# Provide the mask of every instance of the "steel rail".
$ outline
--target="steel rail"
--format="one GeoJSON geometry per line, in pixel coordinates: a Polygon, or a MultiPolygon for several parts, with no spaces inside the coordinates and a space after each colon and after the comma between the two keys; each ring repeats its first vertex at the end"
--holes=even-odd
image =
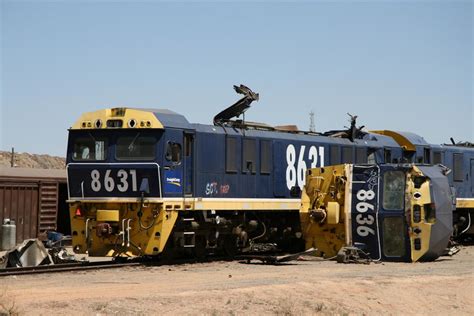
{"type": "Polygon", "coordinates": [[[209,258],[200,259],[192,258],[188,258],[168,260],[158,261],[147,258],[135,258],[128,262],[101,261],[91,262],[87,261],[85,262],[63,263],[52,265],[47,265],[32,267],[11,267],[0,269],[0,278],[6,276],[36,274],[49,273],[92,270],[99,269],[119,268],[133,266],[144,266],[146,267],[176,265],[211,262],[216,261],[228,261],[233,259],[229,257],[211,257],[209,258]]]}
{"type": "Polygon", "coordinates": [[[61,272],[76,271],[89,270],[102,269],[119,268],[131,266],[138,266],[143,263],[137,262],[124,262],[126,263],[119,262],[115,263],[110,261],[101,261],[99,262],[84,262],[61,264],[49,265],[33,267],[13,267],[2,269],[0,269],[0,277],[6,276],[36,274],[61,272]]]}
{"type": "Polygon", "coordinates": [[[115,261],[101,261],[91,262],[87,261],[83,262],[65,263],[60,264],[31,267],[12,267],[0,269],[0,278],[4,276],[38,274],[62,272],[117,268],[139,266],[147,267],[160,266],[166,266],[201,263],[206,263],[220,261],[248,261],[255,259],[271,264],[280,264],[289,261],[296,260],[299,256],[309,254],[316,251],[313,248],[304,252],[281,256],[269,253],[256,255],[255,254],[228,256],[214,256],[203,258],[179,258],[160,260],[155,260],[151,258],[134,258],[127,262],[115,261]]]}

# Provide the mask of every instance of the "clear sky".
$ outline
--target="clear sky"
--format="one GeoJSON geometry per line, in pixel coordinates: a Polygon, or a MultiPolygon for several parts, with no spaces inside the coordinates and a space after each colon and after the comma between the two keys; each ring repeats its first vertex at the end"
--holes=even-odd
{"type": "Polygon", "coordinates": [[[185,115],[190,122],[211,123],[214,115],[238,99],[231,85],[243,83],[261,94],[261,99],[246,113],[246,119],[275,125],[296,124],[302,129],[309,129],[309,111],[314,110],[317,132],[348,126],[346,112],[359,115],[359,124],[371,129],[389,129],[416,132],[432,143],[448,142],[450,138],[474,141],[473,79],[473,1],[368,1],[364,2],[344,1],[233,2],[85,1],[1,1],[1,68],[0,149],[9,151],[13,145],[18,152],[46,153],[65,156],[67,130],[82,112],[117,106],[167,108],[185,115]]]}

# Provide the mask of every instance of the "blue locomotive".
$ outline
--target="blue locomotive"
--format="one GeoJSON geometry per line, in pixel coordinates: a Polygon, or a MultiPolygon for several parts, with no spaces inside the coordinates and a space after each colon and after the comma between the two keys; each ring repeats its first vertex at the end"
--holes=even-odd
{"type": "Polygon", "coordinates": [[[245,96],[216,116],[213,125],[191,124],[184,116],[168,110],[113,108],[84,114],[69,130],[67,161],[69,198],[74,250],[78,253],[101,256],[121,256],[156,255],[168,252],[192,252],[197,255],[221,252],[233,254],[240,250],[277,244],[279,248],[293,251],[304,246],[299,219],[300,197],[307,169],[347,163],[372,164],[413,162],[423,164],[443,164],[452,170],[449,180],[456,193],[458,212],[456,223],[458,232],[470,232],[471,213],[474,206],[474,150],[473,146],[432,145],[416,134],[390,131],[365,132],[357,128],[354,117],[348,130],[319,133],[299,131],[293,126],[274,127],[232,118],[241,116],[259,96],[243,85],[234,89],[245,96]]]}

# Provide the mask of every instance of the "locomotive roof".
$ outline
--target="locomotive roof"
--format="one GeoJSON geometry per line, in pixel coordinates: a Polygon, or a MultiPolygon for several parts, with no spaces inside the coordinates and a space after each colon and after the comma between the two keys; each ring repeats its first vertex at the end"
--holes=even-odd
{"type": "Polygon", "coordinates": [[[399,134],[403,136],[409,141],[413,144],[417,146],[429,145],[429,144],[423,137],[418,135],[411,132],[408,132],[398,131],[399,134]]]}
{"type": "Polygon", "coordinates": [[[415,134],[406,132],[396,132],[384,130],[366,134],[363,139],[357,139],[352,143],[349,139],[329,136],[323,136],[315,133],[305,132],[298,132],[257,129],[251,128],[247,129],[201,124],[191,124],[183,115],[167,109],[133,108],[120,107],[122,108],[115,108],[103,109],[97,111],[84,113],[70,129],[94,129],[119,128],[153,128],[157,129],[172,128],[188,129],[206,133],[216,133],[232,135],[246,135],[256,137],[270,138],[275,139],[314,141],[351,145],[351,144],[360,144],[367,145],[371,143],[375,146],[398,147],[400,143],[407,144],[409,151],[412,145],[429,145],[422,137],[415,134]],[[112,124],[120,120],[120,127],[112,124]],[[113,122],[110,126],[108,122],[113,122]]]}
{"type": "Polygon", "coordinates": [[[404,132],[385,130],[380,130],[376,131],[372,131],[374,133],[388,136],[394,139],[397,143],[408,151],[416,151],[416,146],[429,146],[430,144],[426,142],[424,138],[416,134],[409,132],[404,132]]]}
{"type": "Polygon", "coordinates": [[[435,149],[443,151],[458,152],[460,153],[465,152],[474,152],[474,147],[459,146],[455,145],[447,144],[430,144],[430,147],[435,149]]]}
{"type": "Polygon", "coordinates": [[[311,141],[324,143],[325,142],[330,142],[334,144],[348,145],[355,144],[365,145],[372,144],[375,146],[394,147],[400,147],[391,137],[383,135],[369,133],[362,139],[357,139],[353,142],[346,138],[333,137],[329,136],[325,136],[309,133],[296,133],[275,131],[259,130],[252,129],[244,130],[237,128],[200,124],[191,124],[192,128],[199,132],[217,134],[223,134],[239,136],[244,135],[251,137],[259,137],[273,139],[292,140],[311,141]]]}
{"type": "Polygon", "coordinates": [[[170,110],[164,109],[142,109],[140,110],[153,112],[153,113],[156,117],[161,123],[164,127],[170,127],[187,129],[191,128],[190,124],[186,118],[182,115],[170,110]]]}
{"type": "Polygon", "coordinates": [[[70,129],[86,129],[119,128],[156,128],[160,129],[165,128],[182,128],[187,129],[191,128],[190,124],[184,116],[173,111],[165,109],[154,109],[132,108],[113,108],[84,113],[75,123],[70,129]],[[113,124],[115,122],[120,122],[118,126],[113,124]]]}

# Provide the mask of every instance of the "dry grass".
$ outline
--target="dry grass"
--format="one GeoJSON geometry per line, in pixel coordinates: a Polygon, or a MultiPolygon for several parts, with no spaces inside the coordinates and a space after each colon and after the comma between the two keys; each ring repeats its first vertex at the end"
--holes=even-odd
{"type": "Polygon", "coordinates": [[[339,315],[343,316],[348,314],[341,309],[336,307],[329,306],[324,303],[315,301],[309,301],[296,303],[291,299],[285,298],[275,303],[273,312],[275,315],[286,316],[313,315],[339,315]]]}
{"type": "Polygon", "coordinates": [[[15,300],[8,295],[8,292],[6,287],[2,289],[0,289],[0,315],[3,316],[15,316],[20,314],[18,308],[15,303],[15,300]]]}

